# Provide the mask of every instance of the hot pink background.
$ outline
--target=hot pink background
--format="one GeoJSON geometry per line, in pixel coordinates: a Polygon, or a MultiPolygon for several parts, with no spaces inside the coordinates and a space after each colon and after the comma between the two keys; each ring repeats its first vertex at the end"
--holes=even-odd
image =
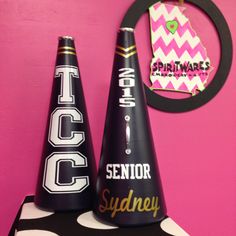
{"type": "MultiPolygon", "coordinates": [[[[0,154],[0,235],[7,235],[18,209],[25,195],[34,193],[41,154],[51,90],[57,46],[57,36],[62,35],[73,35],[76,39],[76,43],[82,79],[88,110],[96,158],[98,161],[100,152],[114,52],[116,33],[123,16],[133,0],[105,0],[95,1],[69,0],[65,1],[45,0],[38,1],[26,0],[0,0],[0,154]]],[[[196,110],[180,114],[165,113],[149,108],[151,122],[169,215],[189,233],[194,236],[229,236],[236,235],[236,173],[235,169],[236,157],[236,70],[233,65],[226,85],[214,99],[204,106],[196,110]]],[[[195,29],[208,49],[209,56],[216,67],[219,59],[219,46],[216,34],[210,22],[202,13],[186,4],[188,8],[185,14],[190,18],[195,29]]],[[[148,17],[144,15],[138,24],[136,37],[143,77],[148,85],[148,72],[151,55],[148,32],[149,33],[148,17]]],[[[224,1],[213,0],[226,17],[234,39],[236,35],[235,0],[224,1]]]]}

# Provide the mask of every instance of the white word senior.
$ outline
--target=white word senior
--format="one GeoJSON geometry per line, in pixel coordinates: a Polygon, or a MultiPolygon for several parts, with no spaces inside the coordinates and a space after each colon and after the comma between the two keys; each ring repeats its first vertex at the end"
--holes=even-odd
{"type": "Polygon", "coordinates": [[[106,179],[151,179],[150,170],[150,165],[148,164],[142,164],[138,163],[140,164],[107,164],[106,167],[106,179]]]}

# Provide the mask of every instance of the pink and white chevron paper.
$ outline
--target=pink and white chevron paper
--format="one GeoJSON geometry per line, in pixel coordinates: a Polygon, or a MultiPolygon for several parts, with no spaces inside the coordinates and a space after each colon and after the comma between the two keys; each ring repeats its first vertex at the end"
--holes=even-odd
{"type": "Polygon", "coordinates": [[[203,91],[206,87],[209,75],[213,68],[211,66],[210,59],[208,58],[206,50],[196,33],[193,29],[188,18],[183,13],[185,8],[178,6],[160,3],[157,3],[149,9],[150,14],[151,34],[152,48],[154,57],[151,62],[151,73],[150,77],[152,84],[151,89],[174,91],[193,94],[194,96],[199,91],[203,91]]]}

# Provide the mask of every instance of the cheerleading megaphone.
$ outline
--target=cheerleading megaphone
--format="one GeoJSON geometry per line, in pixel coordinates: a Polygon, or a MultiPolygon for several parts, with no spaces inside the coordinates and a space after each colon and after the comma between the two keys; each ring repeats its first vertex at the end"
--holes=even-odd
{"type": "Polygon", "coordinates": [[[156,222],[162,220],[166,215],[166,210],[154,147],[152,138],[143,86],[140,73],[133,29],[131,28],[121,28],[118,35],[112,78],[110,89],[107,112],[100,163],[97,181],[96,192],[97,195],[94,212],[99,218],[111,223],[121,226],[127,226],[142,225],[156,222]]]}
{"type": "Polygon", "coordinates": [[[79,71],[74,42],[73,38],[68,36],[59,37],[59,41],[54,80],[52,91],[47,130],[38,181],[35,199],[35,204],[41,208],[50,209],[59,211],[88,209],[92,209],[92,196],[94,195],[95,179],[95,163],[91,138],[87,114],[79,71]]]}

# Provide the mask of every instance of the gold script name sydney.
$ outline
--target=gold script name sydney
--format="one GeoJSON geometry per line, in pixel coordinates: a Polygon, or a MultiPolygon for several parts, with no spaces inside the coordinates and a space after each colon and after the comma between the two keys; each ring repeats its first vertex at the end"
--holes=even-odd
{"type": "Polygon", "coordinates": [[[110,190],[105,188],[102,192],[102,201],[100,205],[99,204],[99,209],[100,213],[111,212],[111,218],[114,218],[118,213],[129,212],[152,212],[154,219],[157,215],[158,211],[160,208],[159,202],[159,198],[157,196],[147,197],[141,198],[143,197],[136,197],[135,198],[133,189],[129,190],[128,196],[123,198],[115,197],[111,196],[110,190]]]}

